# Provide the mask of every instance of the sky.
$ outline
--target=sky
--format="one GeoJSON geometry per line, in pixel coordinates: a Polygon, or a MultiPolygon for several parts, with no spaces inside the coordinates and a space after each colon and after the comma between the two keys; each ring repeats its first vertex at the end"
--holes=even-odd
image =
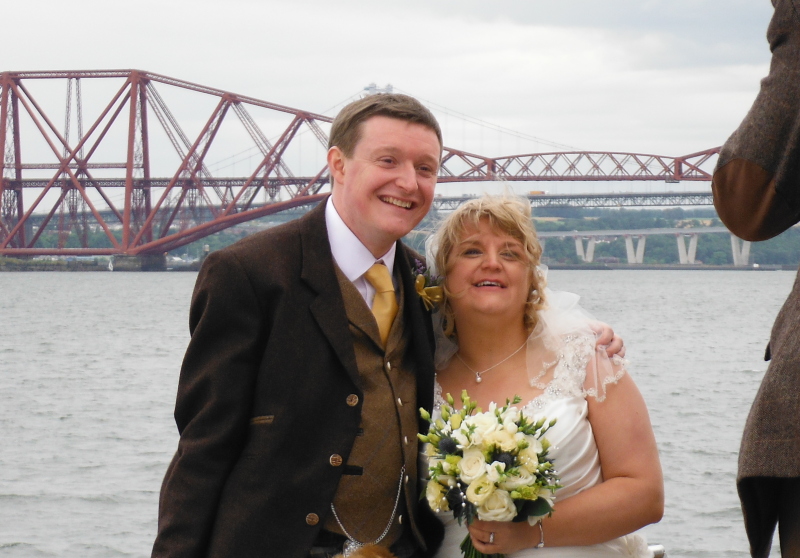
{"type": "Polygon", "coordinates": [[[768,69],[770,52],[765,35],[772,9],[770,0],[406,0],[392,3],[358,0],[207,0],[75,1],[29,0],[4,5],[4,47],[0,52],[0,71],[120,69],[135,68],[330,116],[371,83],[415,96],[432,108],[442,124],[446,146],[492,155],[574,149],[620,151],[679,156],[721,145],[746,114],[768,69]]]}

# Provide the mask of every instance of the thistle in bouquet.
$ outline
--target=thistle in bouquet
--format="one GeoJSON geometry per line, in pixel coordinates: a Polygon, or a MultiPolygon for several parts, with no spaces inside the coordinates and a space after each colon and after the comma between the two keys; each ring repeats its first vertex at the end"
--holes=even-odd
{"type": "MultiPolygon", "coordinates": [[[[528,521],[531,525],[551,514],[556,490],[560,488],[558,475],[548,454],[550,443],[544,435],[557,421],[541,418],[533,423],[515,405],[521,401],[517,395],[499,408],[493,402],[484,413],[464,390],[461,395],[461,410],[454,409],[454,400],[449,393],[441,409],[441,417],[434,419],[424,409],[420,409],[421,417],[429,422],[428,434],[419,436],[429,460],[428,482],[426,492],[427,501],[434,511],[452,511],[459,524],[470,523],[476,518],[488,521],[528,521]]],[[[475,549],[468,534],[460,546],[465,558],[502,558],[501,554],[486,555],[475,549]]]]}

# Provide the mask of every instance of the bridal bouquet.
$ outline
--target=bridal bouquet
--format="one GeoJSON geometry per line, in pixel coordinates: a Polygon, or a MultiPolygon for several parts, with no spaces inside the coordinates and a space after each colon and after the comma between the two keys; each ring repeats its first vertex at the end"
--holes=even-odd
{"type": "MultiPolygon", "coordinates": [[[[434,511],[452,511],[460,525],[464,520],[469,524],[476,518],[488,521],[528,521],[532,525],[552,512],[555,491],[559,488],[558,475],[547,455],[550,444],[544,435],[557,421],[543,418],[531,423],[514,405],[521,401],[517,396],[499,409],[493,402],[487,412],[482,412],[464,390],[461,395],[462,409],[456,412],[452,396],[447,393],[447,403],[441,407],[441,417],[433,420],[424,409],[420,409],[421,416],[430,423],[427,435],[419,435],[421,442],[427,443],[425,451],[429,459],[429,479],[426,492],[427,501],[434,511]]],[[[468,534],[460,546],[465,558],[481,558],[487,556],[475,549],[468,534]]]]}

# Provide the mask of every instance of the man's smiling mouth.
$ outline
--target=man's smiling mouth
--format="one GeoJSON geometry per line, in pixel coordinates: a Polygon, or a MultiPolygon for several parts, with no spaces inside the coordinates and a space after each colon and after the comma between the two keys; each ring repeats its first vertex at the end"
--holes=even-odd
{"type": "Polygon", "coordinates": [[[406,209],[411,209],[413,205],[411,201],[404,201],[396,198],[390,197],[380,197],[381,201],[406,209]]]}

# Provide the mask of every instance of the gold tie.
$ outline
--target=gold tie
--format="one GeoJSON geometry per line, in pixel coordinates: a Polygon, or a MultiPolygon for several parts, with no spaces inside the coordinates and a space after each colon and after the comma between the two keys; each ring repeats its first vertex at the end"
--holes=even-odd
{"type": "Polygon", "coordinates": [[[397,313],[398,308],[393,283],[387,267],[382,263],[376,263],[365,273],[365,277],[376,290],[373,300],[372,311],[376,319],[382,342],[385,347],[393,321],[397,313]]]}

